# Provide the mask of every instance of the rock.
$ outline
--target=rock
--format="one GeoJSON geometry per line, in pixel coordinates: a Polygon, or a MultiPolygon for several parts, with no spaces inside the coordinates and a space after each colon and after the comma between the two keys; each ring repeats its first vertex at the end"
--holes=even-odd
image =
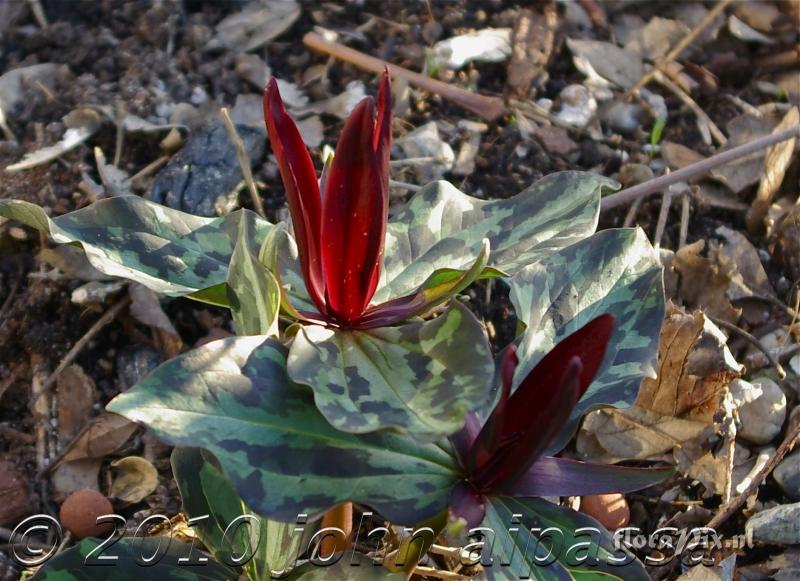
{"type": "Polygon", "coordinates": [[[610,530],[614,530],[626,526],[630,519],[630,510],[627,502],[623,495],[618,493],[594,495],[581,497],[580,507],[580,511],[596,519],[606,528],[610,530]]]}
{"type": "Polygon", "coordinates": [[[89,536],[105,537],[113,525],[109,523],[98,525],[95,520],[100,516],[113,513],[113,507],[107,498],[98,491],[83,489],[72,493],[61,506],[59,515],[61,524],[79,540],[89,536]]]}
{"type": "Polygon", "coordinates": [[[618,100],[602,112],[602,120],[607,124],[608,128],[614,132],[628,136],[633,134],[637,129],[642,127],[646,118],[646,113],[643,107],[634,103],[625,103],[618,100]]]}
{"type": "Polygon", "coordinates": [[[800,544],[800,503],[781,505],[759,512],[747,521],[745,528],[748,535],[752,535],[753,539],[767,543],[786,544],[800,544]]]}
{"type": "Polygon", "coordinates": [[[789,498],[796,501],[800,500],[800,450],[797,450],[783,459],[773,471],[773,476],[784,492],[789,498]]]}
{"type": "Polygon", "coordinates": [[[741,424],[738,433],[742,438],[752,443],[762,445],[771,442],[780,432],[786,417],[787,400],[783,391],[773,380],[766,378],[752,379],[752,385],[762,391],[760,395],[742,405],[738,411],[741,424]]]}
{"type": "MultiPolygon", "coordinates": [[[[150,194],[151,200],[169,207],[202,216],[216,216],[218,201],[227,206],[225,199],[243,178],[234,147],[223,124],[215,120],[191,136],[184,146],[156,176],[150,194]]],[[[245,145],[251,165],[255,166],[260,163],[265,151],[264,132],[242,125],[237,125],[237,130],[245,145]]]]}

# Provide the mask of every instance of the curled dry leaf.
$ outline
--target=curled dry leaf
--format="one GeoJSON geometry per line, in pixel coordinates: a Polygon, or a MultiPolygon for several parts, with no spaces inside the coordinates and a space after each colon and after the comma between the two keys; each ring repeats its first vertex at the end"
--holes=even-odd
{"type": "Polygon", "coordinates": [[[665,261],[665,284],[667,296],[679,299],[685,305],[691,308],[702,308],[713,318],[734,322],[740,317],[740,311],[731,304],[727,291],[736,272],[736,266],[715,247],[710,250],[708,258],[699,255],[705,247],[705,240],[699,240],[694,243],[681,248],[665,261]]]}
{"type": "Polygon", "coordinates": [[[163,310],[158,296],[155,292],[138,283],[134,283],[129,286],[129,294],[132,300],[130,307],[130,314],[138,321],[152,328],[156,334],[159,344],[169,359],[181,353],[183,345],[181,337],[163,310]]]}
{"type": "MultiPolygon", "coordinates": [[[[710,175],[724,184],[733,192],[738,194],[747,188],[757,183],[761,177],[764,164],[765,153],[762,151],[723,165],[711,170],[710,175]]],[[[725,151],[767,135],[773,130],[778,123],[778,119],[769,114],[765,114],[759,117],[748,114],[743,114],[727,122],[728,141],[719,151],[725,151]]]]}
{"type": "MultiPolygon", "coordinates": [[[[767,151],[764,161],[763,172],[757,195],[746,217],[748,229],[754,233],[760,233],[764,227],[764,220],[774,197],[781,185],[787,170],[792,161],[797,139],[793,137],[770,147],[767,151]]],[[[800,122],[800,112],[796,106],[790,109],[772,132],[780,132],[798,126],[800,122]]]]}
{"type": "Polygon", "coordinates": [[[155,491],[158,485],[158,472],[151,462],[144,458],[137,456],[130,456],[114,461],[110,465],[114,472],[114,476],[109,493],[109,497],[116,498],[131,503],[138,503],[155,491]]]}
{"type": "Polygon", "coordinates": [[[709,424],[713,423],[713,416],[719,408],[727,385],[732,380],[740,375],[742,368],[735,360],[726,345],[726,337],[701,311],[687,312],[669,302],[660,337],[658,375],[656,379],[644,378],[635,405],[664,416],[693,419],[709,424]]]}

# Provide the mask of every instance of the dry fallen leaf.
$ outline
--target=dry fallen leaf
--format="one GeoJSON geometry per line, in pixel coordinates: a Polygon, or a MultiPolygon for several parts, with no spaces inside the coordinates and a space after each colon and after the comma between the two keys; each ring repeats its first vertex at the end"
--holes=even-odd
{"type": "Polygon", "coordinates": [[[101,116],[92,108],[81,108],[71,112],[63,118],[67,129],[61,140],[55,144],[25,154],[22,160],[6,167],[5,171],[15,172],[33,168],[56,159],[84,142],[98,130],[102,123],[101,116]]]}
{"type": "Polygon", "coordinates": [[[181,337],[163,310],[158,296],[155,292],[137,283],[133,283],[128,287],[130,296],[132,300],[130,307],[130,314],[138,321],[150,327],[155,331],[162,349],[169,359],[181,353],[183,345],[181,337]]]}
{"type": "Polygon", "coordinates": [[[102,459],[123,447],[138,428],[136,424],[119,415],[111,413],[105,413],[94,418],[83,428],[70,445],[52,465],[51,471],[63,463],[83,459],[102,459]]]}
{"type": "MultiPolygon", "coordinates": [[[[711,176],[719,180],[733,192],[737,194],[759,181],[763,168],[765,153],[761,151],[726,164],[711,170],[711,176]]],[[[765,114],[759,117],[748,114],[742,114],[728,122],[726,126],[729,138],[725,146],[721,148],[720,152],[725,151],[769,134],[778,123],[778,119],[770,115],[765,114]]]]}
{"type": "Polygon", "coordinates": [[[74,364],[66,368],[59,374],[57,382],[57,413],[59,441],[64,445],[69,443],[83,427],[91,416],[91,412],[95,401],[95,384],[92,378],[88,376],[80,365],[74,364]]]}
{"type": "Polygon", "coordinates": [[[511,37],[511,59],[507,68],[507,85],[512,96],[524,100],[530,98],[532,87],[544,85],[548,77],[547,64],[553,49],[554,34],[557,23],[557,14],[554,6],[546,3],[543,7],[543,13],[528,9],[520,9],[511,37]]]}
{"type": "Polygon", "coordinates": [[[115,461],[110,464],[114,474],[108,497],[116,498],[129,503],[138,503],[155,491],[158,485],[158,473],[155,467],[147,459],[137,456],[130,456],[115,461]]]}
{"type": "Polygon", "coordinates": [[[435,64],[440,67],[454,70],[462,67],[471,61],[488,62],[501,62],[507,59],[511,53],[511,28],[487,28],[450,38],[436,43],[433,47],[431,57],[435,64]]]}
{"type": "Polygon", "coordinates": [[[734,322],[740,317],[740,310],[733,307],[727,294],[727,290],[736,272],[736,265],[719,253],[718,249],[709,252],[708,258],[699,255],[705,246],[705,240],[699,240],[694,243],[683,247],[674,253],[669,264],[665,264],[665,285],[668,297],[677,298],[686,306],[692,308],[702,308],[713,318],[734,322]]]}
{"type": "Polygon", "coordinates": [[[257,49],[289,29],[301,14],[301,8],[295,0],[257,0],[249,3],[240,11],[226,17],[217,24],[215,36],[209,42],[207,48],[214,49],[221,47],[225,47],[235,52],[245,52],[257,49]]]}
{"type": "Polygon", "coordinates": [[[52,476],[52,480],[54,491],[59,498],[64,498],[77,490],[88,489],[99,491],[98,479],[103,460],[97,459],[82,459],[63,463],[53,470],[52,476]]]}
{"type": "MultiPolygon", "coordinates": [[[[746,217],[748,230],[753,233],[761,233],[764,228],[764,219],[767,215],[771,203],[782,183],[787,170],[792,161],[797,139],[795,137],[776,144],[768,149],[764,160],[763,175],[759,187],[758,192],[746,217]]],[[[775,128],[773,133],[780,132],[800,125],[800,112],[796,106],[790,109],[775,128]]]]}
{"type": "Polygon", "coordinates": [[[689,28],[683,23],[678,21],[655,16],[645,26],[634,30],[625,45],[625,50],[631,52],[651,61],[655,61],[663,57],[689,32],[689,28]]]}
{"type": "Polygon", "coordinates": [[[726,345],[727,338],[700,310],[689,313],[669,302],[660,335],[657,379],[644,378],[635,405],[643,409],[665,416],[692,419],[711,424],[724,396],[724,392],[729,382],[741,373],[741,367],[735,360],[726,345]]]}
{"type": "Polygon", "coordinates": [[[626,89],[632,87],[646,71],[645,66],[640,57],[609,42],[590,40],[567,39],[567,45],[572,53],[575,66],[593,81],[607,81],[626,89]]]}

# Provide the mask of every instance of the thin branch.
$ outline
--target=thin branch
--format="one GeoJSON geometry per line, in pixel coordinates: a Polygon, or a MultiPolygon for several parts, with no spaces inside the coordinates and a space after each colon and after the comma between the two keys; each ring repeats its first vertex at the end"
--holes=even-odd
{"type": "Polygon", "coordinates": [[[656,193],[675,183],[682,181],[688,181],[695,177],[703,175],[720,166],[757,152],[777,143],[800,136],[800,124],[790,129],[777,133],[771,134],[714,155],[668,174],[663,175],[605,197],[601,201],[601,212],[630,203],[637,199],[656,193]]]}
{"type": "Polygon", "coordinates": [[[230,138],[235,145],[237,156],[243,175],[244,179],[249,191],[254,209],[262,217],[266,216],[260,196],[252,174],[251,168],[245,145],[238,132],[230,116],[228,109],[223,107],[220,111],[220,113],[230,138]]]}
{"type": "Polygon", "coordinates": [[[713,9],[711,9],[699,23],[693,28],[661,59],[639,79],[635,85],[626,91],[624,98],[629,98],[636,93],[649,82],[658,71],[662,70],[664,66],[676,59],[716,18],[720,14],[722,13],[733,0],[720,0],[713,9]]]}

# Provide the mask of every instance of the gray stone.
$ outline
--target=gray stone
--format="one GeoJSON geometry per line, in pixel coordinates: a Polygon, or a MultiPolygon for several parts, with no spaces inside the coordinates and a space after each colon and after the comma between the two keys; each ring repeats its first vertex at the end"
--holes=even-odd
{"type": "MultiPolygon", "coordinates": [[[[214,121],[191,136],[184,146],[156,176],[150,192],[150,200],[186,212],[202,216],[216,216],[219,199],[227,196],[243,178],[234,145],[221,121],[214,121]]],[[[265,152],[265,131],[242,125],[237,125],[237,130],[245,145],[252,168],[257,167],[265,152]]]]}
{"type": "Polygon", "coordinates": [[[760,389],[762,393],[751,401],[747,401],[739,408],[738,412],[741,423],[738,433],[742,438],[752,443],[762,445],[770,442],[779,435],[786,417],[787,402],[784,392],[777,383],[767,378],[752,379],[753,386],[760,389]]]}
{"type": "Polygon", "coordinates": [[[773,476],[784,492],[789,498],[796,501],[800,500],[800,450],[797,450],[783,459],[773,471],[773,476]]]}
{"type": "Polygon", "coordinates": [[[781,505],[759,512],[748,520],[745,527],[747,534],[751,535],[754,540],[770,543],[790,545],[795,544],[800,544],[800,503],[781,505]]]}

